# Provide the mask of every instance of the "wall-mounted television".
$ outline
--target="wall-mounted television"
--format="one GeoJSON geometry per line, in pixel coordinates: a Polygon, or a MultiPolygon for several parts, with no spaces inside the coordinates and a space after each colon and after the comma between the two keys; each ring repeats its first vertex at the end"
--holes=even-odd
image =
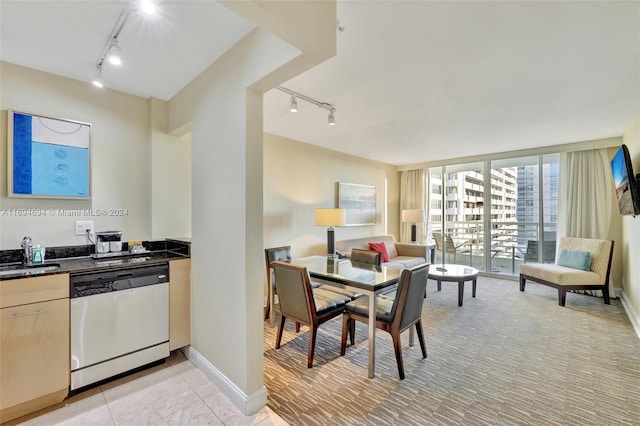
{"type": "Polygon", "coordinates": [[[640,214],[640,175],[634,175],[630,155],[627,147],[623,144],[619,149],[611,161],[611,166],[616,194],[616,198],[619,209],[620,215],[635,215],[640,214]]]}

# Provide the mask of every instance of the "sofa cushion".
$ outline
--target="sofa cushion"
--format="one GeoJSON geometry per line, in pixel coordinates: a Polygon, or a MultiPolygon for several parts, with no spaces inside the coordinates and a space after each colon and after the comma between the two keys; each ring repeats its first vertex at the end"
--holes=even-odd
{"type": "Polygon", "coordinates": [[[597,273],[589,271],[585,271],[555,264],[528,263],[520,265],[520,272],[525,275],[562,285],[601,285],[605,282],[597,273]]]}
{"type": "Polygon", "coordinates": [[[384,262],[388,262],[389,260],[389,255],[386,246],[383,242],[369,242],[368,245],[370,250],[375,251],[381,253],[381,261],[384,262]]]}
{"type": "Polygon", "coordinates": [[[416,266],[426,263],[426,259],[422,257],[396,256],[398,257],[391,258],[389,262],[383,264],[383,266],[392,267],[396,267],[402,269],[409,269],[416,266]]]}
{"type": "Polygon", "coordinates": [[[558,265],[586,271],[590,270],[592,258],[591,253],[586,251],[563,248],[561,248],[557,262],[558,265]]]}

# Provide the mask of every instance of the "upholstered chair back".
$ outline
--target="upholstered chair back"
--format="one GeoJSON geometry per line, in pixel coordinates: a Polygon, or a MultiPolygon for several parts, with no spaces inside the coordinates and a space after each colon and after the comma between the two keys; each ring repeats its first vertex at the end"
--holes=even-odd
{"type": "Polygon", "coordinates": [[[350,258],[352,262],[357,262],[370,264],[375,265],[381,265],[381,254],[382,253],[370,250],[353,249],[351,252],[351,256],[350,258]]]}
{"type": "Polygon", "coordinates": [[[278,261],[274,261],[273,266],[275,274],[275,283],[279,300],[280,308],[283,316],[302,321],[308,323],[312,323],[312,312],[315,312],[315,305],[309,275],[307,269],[298,267],[278,261]]]}
{"type": "Polygon", "coordinates": [[[564,248],[576,250],[587,251],[591,253],[592,261],[590,271],[597,273],[605,282],[609,265],[612,241],[608,240],[570,237],[564,237],[560,239],[560,248],[564,248]]]}
{"type": "Polygon", "coordinates": [[[426,288],[429,264],[425,264],[413,268],[403,270],[396,296],[392,310],[392,318],[396,315],[400,315],[400,331],[409,325],[413,324],[421,315],[424,297],[426,288]],[[396,308],[400,311],[395,312],[396,308]]]}
{"type": "Polygon", "coordinates": [[[270,266],[273,261],[279,261],[290,262],[293,258],[291,246],[281,246],[283,247],[278,247],[265,249],[265,252],[269,266],[270,266]]]}

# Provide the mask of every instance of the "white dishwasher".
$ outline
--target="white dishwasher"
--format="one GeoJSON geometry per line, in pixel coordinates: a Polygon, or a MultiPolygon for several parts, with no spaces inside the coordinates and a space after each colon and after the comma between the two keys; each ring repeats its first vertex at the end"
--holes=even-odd
{"type": "Polygon", "coordinates": [[[70,277],[71,295],[71,391],[164,358],[169,357],[169,275],[168,264],[156,265],[98,272],[74,274],[70,277]]]}

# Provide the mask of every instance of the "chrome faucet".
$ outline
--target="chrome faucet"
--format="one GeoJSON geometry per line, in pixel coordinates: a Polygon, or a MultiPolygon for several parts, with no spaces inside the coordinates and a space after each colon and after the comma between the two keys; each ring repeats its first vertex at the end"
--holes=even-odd
{"type": "Polygon", "coordinates": [[[25,264],[29,264],[32,263],[33,259],[33,245],[31,237],[27,236],[26,236],[22,239],[21,246],[24,250],[23,256],[23,260],[25,264]]]}

